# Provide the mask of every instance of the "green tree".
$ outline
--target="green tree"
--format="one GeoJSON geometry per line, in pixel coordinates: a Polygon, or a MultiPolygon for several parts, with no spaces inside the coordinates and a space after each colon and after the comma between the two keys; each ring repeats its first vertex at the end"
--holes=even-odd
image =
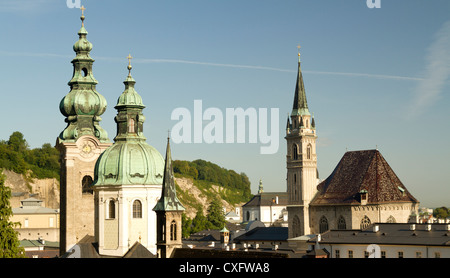
{"type": "Polygon", "coordinates": [[[221,229],[224,227],[225,223],[225,218],[221,204],[219,200],[220,199],[214,198],[209,205],[208,209],[207,218],[208,224],[208,228],[213,229],[221,229]]]}
{"type": "Polygon", "coordinates": [[[449,209],[445,207],[440,207],[433,210],[433,216],[439,219],[444,219],[448,217],[449,215],[449,209]]]}
{"type": "Polygon", "coordinates": [[[198,232],[207,228],[207,218],[204,216],[203,211],[201,208],[197,211],[196,215],[192,221],[191,229],[190,232],[191,234],[194,233],[198,232]]]}
{"type": "Polygon", "coordinates": [[[27,142],[24,137],[24,136],[21,132],[17,131],[11,134],[9,140],[8,139],[8,144],[12,149],[13,150],[20,153],[24,153],[28,148],[29,147],[27,142]]]}
{"type": "Polygon", "coordinates": [[[11,190],[7,187],[4,184],[6,178],[0,170],[0,258],[20,258],[25,256],[24,249],[20,246],[20,242],[18,239],[18,233],[13,228],[20,224],[8,221],[12,214],[12,209],[10,205],[11,190]]]}
{"type": "Polygon", "coordinates": [[[184,212],[182,215],[182,236],[183,238],[187,238],[190,236],[192,228],[192,219],[188,218],[184,212]]]}

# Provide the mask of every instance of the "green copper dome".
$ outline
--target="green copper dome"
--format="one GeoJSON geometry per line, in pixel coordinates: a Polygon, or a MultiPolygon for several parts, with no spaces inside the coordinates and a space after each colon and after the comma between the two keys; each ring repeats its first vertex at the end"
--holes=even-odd
{"type": "MultiPolygon", "coordinates": [[[[153,147],[146,143],[146,139],[143,134],[143,123],[145,118],[141,112],[145,107],[139,94],[135,91],[134,86],[135,82],[130,73],[124,82],[125,86],[125,90],[119,98],[115,107],[118,111],[117,115],[115,119],[117,126],[117,134],[114,139],[115,143],[102,153],[97,161],[95,169],[95,178],[94,185],[98,186],[131,185],[162,185],[165,162],[161,154],[153,147]]],[[[131,64],[127,67],[131,71],[131,64]]]]}
{"type": "Polygon", "coordinates": [[[90,57],[89,53],[92,49],[92,44],[86,38],[87,32],[84,26],[84,14],[82,17],[82,27],[78,33],[79,39],[74,45],[73,49],[76,53],[76,57],[72,60],[73,68],[73,75],[68,84],[70,87],[70,91],[61,101],[59,107],[60,111],[66,118],[67,126],[59,136],[59,140],[63,142],[73,142],[83,135],[89,135],[97,137],[102,142],[109,142],[107,132],[100,127],[99,123],[101,120],[100,116],[105,112],[107,105],[106,99],[101,94],[96,91],[96,86],[98,82],[93,75],[93,64],[94,60],[90,57]]]}
{"type": "Polygon", "coordinates": [[[145,185],[161,185],[163,180],[164,166],[164,160],[161,154],[153,147],[144,142],[130,142],[120,141],[115,143],[101,154],[95,166],[95,179],[94,186],[125,185],[130,185],[134,184],[145,185]]]}

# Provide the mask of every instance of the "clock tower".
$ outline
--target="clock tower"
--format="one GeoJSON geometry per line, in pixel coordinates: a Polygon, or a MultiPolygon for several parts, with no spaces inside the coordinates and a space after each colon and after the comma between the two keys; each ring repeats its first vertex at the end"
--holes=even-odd
{"type": "Polygon", "coordinates": [[[82,13],[81,19],[82,25],[78,33],[80,39],[72,46],[77,56],[72,60],[73,68],[73,76],[69,82],[70,92],[60,101],[60,111],[66,117],[65,121],[67,125],[57,138],[56,147],[60,153],[60,255],[64,254],[86,236],[94,236],[94,200],[92,183],[94,179],[94,170],[97,159],[103,151],[111,145],[106,132],[98,125],[101,120],[100,116],[105,112],[107,104],[105,98],[96,91],[97,80],[93,77],[92,66],[94,61],[89,54],[92,49],[92,45],[86,38],[87,32],[84,26],[84,7],[81,7],[82,13]]]}

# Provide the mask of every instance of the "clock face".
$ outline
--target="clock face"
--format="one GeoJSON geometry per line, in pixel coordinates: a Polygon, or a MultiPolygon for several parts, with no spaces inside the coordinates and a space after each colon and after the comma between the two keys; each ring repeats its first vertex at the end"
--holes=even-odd
{"type": "Polygon", "coordinates": [[[95,145],[91,142],[89,141],[87,141],[82,144],[80,150],[81,150],[80,155],[86,158],[92,157],[94,154],[95,145]]]}

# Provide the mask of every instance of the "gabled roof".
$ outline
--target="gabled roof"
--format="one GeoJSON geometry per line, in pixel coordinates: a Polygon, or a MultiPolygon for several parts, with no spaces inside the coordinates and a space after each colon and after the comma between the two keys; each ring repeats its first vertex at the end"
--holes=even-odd
{"type": "Polygon", "coordinates": [[[318,185],[318,191],[310,205],[360,204],[361,200],[361,194],[367,191],[367,204],[374,204],[398,202],[411,202],[418,203],[417,199],[413,197],[399,179],[378,150],[363,150],[346,152],[330,176],[318,185]]]}
{"type": "Polygon", "coordinates": [[[250,201],[243,205],[243,207],[248,207],[253,206],[257,207],[262,206],[286,206],[288,203],[288,196],[287,192],[264,192],[254,196],[250,201]],[[278,198],[278,204],[276,204],[272,201],[276,199],[277,196],[278,198]]]}

